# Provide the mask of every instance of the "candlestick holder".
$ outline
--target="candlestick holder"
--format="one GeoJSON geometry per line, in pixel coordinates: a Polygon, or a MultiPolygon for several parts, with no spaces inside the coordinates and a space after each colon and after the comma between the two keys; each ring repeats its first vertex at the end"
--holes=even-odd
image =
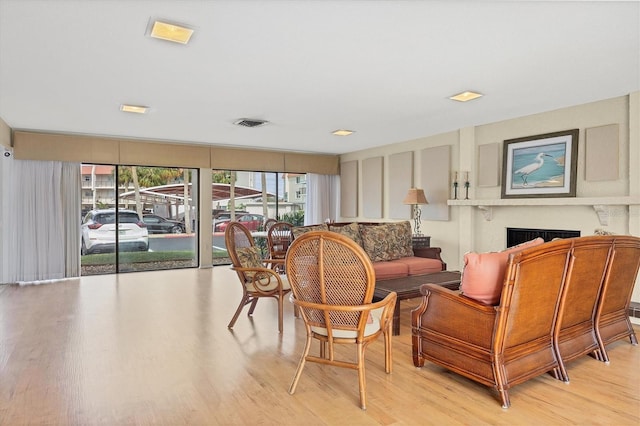
{"type": "Polygon", "coordinates": [[[470,183],[471,182],[467,181],[464,183],[465,191],[465,199],[468,200],[469,198],[468,193],[469,195],[469,191],[470,183]]]}
{"type": "Polygon", "coordinates": [[[456,181],[455,180],[453,184],[454,190],[454,200],[457,200],[458,198],[458,182],[456,181]]]}

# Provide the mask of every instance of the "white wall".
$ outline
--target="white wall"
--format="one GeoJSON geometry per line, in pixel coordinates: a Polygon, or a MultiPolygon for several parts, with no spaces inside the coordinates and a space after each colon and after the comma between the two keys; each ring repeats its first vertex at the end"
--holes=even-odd
{"type": "MultiPolygon", "coordinates": [[[[501,186],[476,187],[479,165],[476,160],[479,145],[500,143],[500,157],[503,140],[579,128],[577,184],[577,198],[592,197],[640,196],[640,91],[630,95],[499,122],[462,129],[448,133],[341,155],[341,162],[384,156],[384,175],[383,220],[389,220],[388,194],[392,191],[405,191],[409,188],[389,188],[387,167],[389,155],[407,151],[414,151],[414,182],[421,182],[424,173],[428,177],[429,170],[420,170],[420,151],[426,148],[444,145],[451,145],[451,170],[470,170],[470,198],[476,200],[501,199],[501,186]],[[593,182],[585,180],[585,129],[610,124],[619,124],[619,177],[615,180],[593,182]]],[[[421,227],[424,233],[431,236],[431,245],[442,247],[442,255],[450,270],[461,270],[462,256],[467,251],[494,251],[506,248],[506,227],[565,229],[579,230],[583,236],[594,234],[595,229],[603,229],[614,233],[640,236],[640,206],[610,206],[608,225],[602,225],[592,205],[576,206],[494,206],[492,220],[486,220],[481,211],[474,206],[450,206],[450,221],[422,221],[421,227]]],[[[362,200],[358,199],[359,217],[340,219],[365,221],[373,219],[362,216],[362,200]]],[[[636,285],[632,299],[640,302],[640,286],[636,285]]],[[[362,178],[360,174],[358,192],[360,198],[362,178]]],[[[497,164],[503,165],[501,157],[497,164]]]]}

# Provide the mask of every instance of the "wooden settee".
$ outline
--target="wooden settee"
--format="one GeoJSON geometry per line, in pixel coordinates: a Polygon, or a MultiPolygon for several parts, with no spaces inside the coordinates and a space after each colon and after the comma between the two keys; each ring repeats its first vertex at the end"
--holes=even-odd
{"type": "Polygon", "coordinates": [[[344,222],[294,227],[292,231],[294,237],[308,231],[315,230],[327,230],[339,233],[352,239],[364,249],[372,262],[376,276],[376,280],[382,280],[398,278],[415,275],[422,275],[446,270],[446,264],[441,257],[441,249],[437,247],[422,248],[414,250],[412,246],[411,226],[409,221],[401,222],[344,222]]]}
{"type": "Polygon", "coordinates": [[[420,305],[412,313],[412,337],[413,359],[415,366],[423,367],[425,359],[496,390],[504,408],[510,405],[508,392],[511,387],[549,371],[557,379],[569,381],[565,363],[584,354],[590,354],[603,361],[609,360],[604,347],[615,340],[628,337],[634,345],[638,342],[628,317],[628,309],[640,262],[640,238],[627,236],[592,236],[553,241],[510,254],[498,304],[494,306],[482,303],[455,291],[431,284],[425,284],[421,290],[423,297],[420,305]]]}

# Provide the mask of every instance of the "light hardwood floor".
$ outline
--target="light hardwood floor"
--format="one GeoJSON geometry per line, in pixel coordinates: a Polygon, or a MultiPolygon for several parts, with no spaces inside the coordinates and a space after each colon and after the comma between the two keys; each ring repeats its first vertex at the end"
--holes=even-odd
{"type": "MultiPolygon", "coordinates": [[[[640,425],[640,349],[623,340],[611,345],[609,366],[586,356],[569,364],[570,384],[565,384],[546,374],[510,390],[512,407],[504,410],[491,390],[429,363],[420,370],[412,365],[409,313],[419,300],[402,301],[401,335],[393,338],[393,374],[385,375],[382,338],[371,346],[366,353],[367,411],[359,409],[357,372],[308,363],[294,396],[287,392],[305,341],[302,320],[294,318],[292,305],[286,303],[284,334],[278,335],[275,301],[261,300],[252,319],[243,312],[232,332],[226,328],[239,300],[240,290],[235,274],[224,266],[201,270],[193,269],[89,277],[60,283],[26,287],[0,286],[0,425],[44,424],[113,425],[127,424],[264,425],[416,425],[495,424],[508,425],[573,424],[640,425]]],[[[350,357],[354,348],[346,347],[340,351],[350,357]]]]}

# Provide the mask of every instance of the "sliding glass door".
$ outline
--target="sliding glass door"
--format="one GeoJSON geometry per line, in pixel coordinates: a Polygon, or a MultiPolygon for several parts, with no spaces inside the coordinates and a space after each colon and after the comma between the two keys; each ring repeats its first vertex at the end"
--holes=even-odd
{"type": "Polygon", "coordinates": [[[197,170],[193,169],[83,164],[82,169],[82,238],[81,261],[82,275],[88,275],[149,270],[196,267],[198,263],[197,170]]]}

